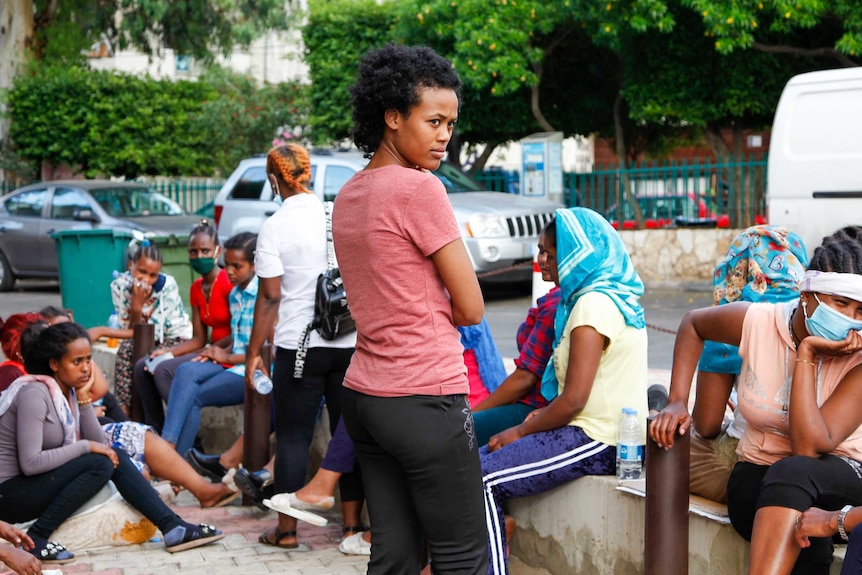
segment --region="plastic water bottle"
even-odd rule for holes
[[[623,408],[619,424],[618,438],[616,459],[618,480],[640,479],[642,475],[643,452],[641,423],[636,410],[629,408]]]
[[[254,374],[253,382],[255,390],[259,393],[263,395],[269,394],[273,388],[272,380],[261,370],[256,370]]]
[[[115,310],[110,315],[107,326],[113,330],[120,330],[120,323],[119,318]],[[107,337],[107,347],[116,347],[120,344],[116,337]]]

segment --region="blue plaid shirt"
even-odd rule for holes
[[[255,275],[244,290],[236,286],[232,289],[229,295],[229,303],[231,318],[231,332],[233,345],[232,354],[244,354],[249,343],[252,329],[254,310],[258,289],[258,279]],[[245,364],[237,364],[227,370],[242,377],[245,373]]]

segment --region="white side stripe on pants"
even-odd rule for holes
[[[490,561],[493,573],[497,575],[503,575],[507,573],[505,549],[496,505],[492,487],[508,482],[544,474],[591,457],[609,447],[608,445],[597,441],[592,441],[573,450],[545,459],[490,473],[483,478],[486,510],[486,523],[488,528],[491,551]]]

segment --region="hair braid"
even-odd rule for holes
[[[310,193],[307,187],[311,179],[311,171],[310,160],[307,150],[303,147],[294,143],[288,143],[271,149],[267,155],[267,173],[277,175],[286,185],[295,190],[306,193]]]
[[[843,230],[839,230],[835,235],[824,238],[822,245],[816,248],[807,269],[818,271],[862,274],[862,243],[852,238]]]
[[[130,258],[132,262],[137,262],[144,257],[159,263],[163,263],[163,258],[161,253],[156,246],[149,241],[145,239]]]

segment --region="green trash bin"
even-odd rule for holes
[[[132,237],[131,233],[125,230],[99,229],[87,229],[83,230],[63,230],[54,234],[58,254],[60,286],[63,307],[72,312],[75,321],[88,328],[107,324],[110,315],[114,309],[111,297],[110,284],[113,279],[113,271],[125,271],[126,252]]]
[[[189,298],[191,285],[197,278],[189,262],[188,243],[189,235],[165,235],[148,237],[151,243],[156,246],[162,255],[163,260],[162,273],[173,276],[178,285],[186,313],[191,320],[191,310]]]

